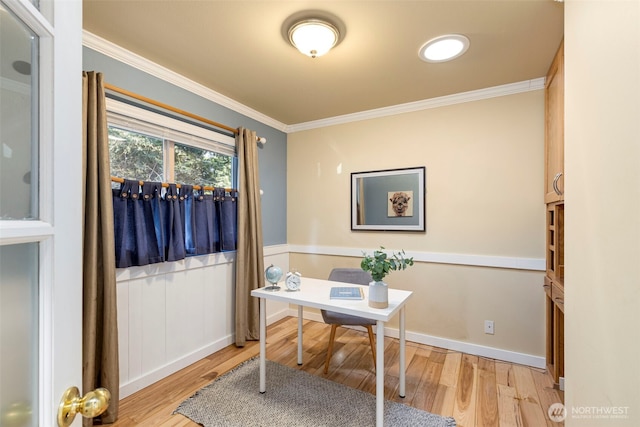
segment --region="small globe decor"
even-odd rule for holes
[[[265,277],[267,281],[272,285],[263,288],[268,291],[276,291],[280,290],[280,286],[277,286],[277,283],[282,279],[283,275],[282,269],[272,264],[266,268],[265,273]]]

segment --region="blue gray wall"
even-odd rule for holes
[[[243,127],[256,131],[259,136],[266,137],[268,142],[259,148],[259,171],[261,186],[264,192],[262,202],[264,245],[287,244],[286,217],[287,134],[213,102],[91,49],[83,47],[83,69],[87,71],[95,71],[103,73],[106,82],[116,86],[234,128]]]

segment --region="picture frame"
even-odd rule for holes
[[[351,173],[351,231],[403,231],[424,232],[426,228],[425,214],[426,198],[426,166],[408,168],[358,172]]]

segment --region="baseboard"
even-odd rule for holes
[[[234,340],[233,335],[229,335],[210,344],[184,356],[140,377],[125,384],[121,384],[119,389],[120,395],[120,400],[184,368],[200,360],[213,353],[233,344]]]
[[[407,340],[421,344],[429,345],[446,349],[502,361],[524,365],[542,369],[546,367],[545,358],[538,356],[501,349],[470,343],[464,342],[418,333],[407,331],[405,335]],[[321,322],[323,321],[320,313],[310,312],[304,312],[303,317],[306,319]],[[400,337],[397,329],[385,327],[385,336],[396,338]],[[289,308],[288,316],[297,317],[297,308]]]
[[[446,349],[508,362],[544,369],[546,360],[542,357],[453,340],[407,331],[406,340],[422,344],[430,345]],[[120,400],[196,362],[213,353],[233,344],[234,340],[233,335],[229,335],[212,343],[127,383],[120,386]],[[271,314],[267,318],[268,325],[290,316],[297,317],[297,308],[288,307]],[[321,322],[323,321],[321,314],[314,312],[303,312],[304,319]],[[385,328],[385,336],[398,338],[399,334],[397,329]]]
[[[297,310],[294,310],[290,308],[283,308],[283,309],[275,313],[273,313],[267,316],[267,325],[271,325],[273,323],[282,319],[290,316],[297,317]],[[291,314],[292,311],[295,311],[295,314]]]
[[[406,334],[406,339],[417,343],[429,345],[446,349],[511,363],[519,364],[541,369],[546,368],[546,362],[544,357],[537,356],[518,352],[459,341],[423,334],[414,333],[408,331]],[[397,338],[398,330],[391,330],[389,334],[385,328],[385,335]]]

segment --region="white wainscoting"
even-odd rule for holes
[[[117,277],[120,380],[120,397],[123,398],[233,343],[234,317],[234,299],[235,253],[225,253],[190,258],[176,262],[118,270]],[[266,267],[272,263],[287,271],[290,263],[287,245],[265,247],[264,251]],[[271,301],[267,306],[268,323],[274,322],[288,315],[288,305]]]
[[[120,380],[120,397],[123,398],[233,343],[234,317],[234,300],[235,252],[188,258],[182,261],[121,269],[117,271]],[[407,254],[419,262],[443,263],[534,270],[544,270],[544,260],[416,252]],[[544,358],[409,332],[406,339],[417,342],[537,367],[544,367]],[[317,247],[296,245],[277,245],[263,248],[265,266],[272,264],[280,266],[286,272],[289,268],[289,252],[314,254],[361,257],[361,250],[354,248]],[[298,314],[286,304],[270,301],[267,305],[267,323],[270,324],[289,315]],[[319,314],[305,312],[305,318],[321,321]],[[397,336],[397,330],[386,329],[384,335]]]

